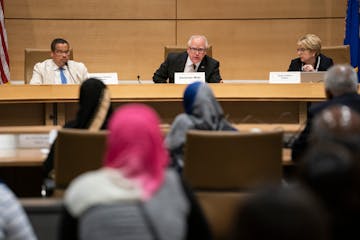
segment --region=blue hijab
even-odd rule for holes
[[[183,97],[183,104],[185,111],[187,114],[191,114],[196,95],[201,84],[201,82],[195,82],[191,84],[186,87]]]

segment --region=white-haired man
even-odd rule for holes
[[[206,52],[208,48],[208,42],[205,36],[199,35],[194,35],[189,38],[187,51],[180,53],[170,53],[165,61],[160,66],[158,70],[154,73],[153,78],[154,83],[174,83],[174,72],[205,72],[205,78],[206,82],[211,83],[217,83],[222,82],[219,70],[219,62],[216,60],[206,55]]]

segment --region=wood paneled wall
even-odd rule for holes
[[[74,50],[75,60],[85,63],[90,72],[117,72],[120,79],[136,79],[137,74],[143,79],[150,79],[163,60],[163,46],[168,45],[184,45],[191,34],[205,34],[213,46],[213,56],[220,61],[221,74],[224,79],[267,79],[269,71],[286,71],[292,57],[296,57],[295,49],[297,38],[306,33],[314,33],[320,36],[324,46],[341,45],[344,37],[344,22],[346,6],[346,0],[304,0],[300,2],[285,0],[221,0],[200,0],[196,1],[184,0],[109,0],[105,1],[93,0],[64,0],[60,2],[44,0],[5,0],[5,23],[8,36],[11,71],[11,80],[22,80],[24,73],[24,48],[48,48],[52,39],[58,37],[66,38]]]

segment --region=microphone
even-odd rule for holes
[[[138,84],[142,84],[142,82],[140,80],[140,75],[137,75],[137,78]]]
[[[66,65],[69,72],[69,74],[73,81],[76,82],[75,79],[72,74],[69,67],[68,62],[66,62],[65,65]]]

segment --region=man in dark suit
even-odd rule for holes
[[[216,60],[206,55],[206,51],[208,47],[208,42],[205,36],[199,35],[194,35],[189,38],[187,51],[182,53],[170,53],[165,61],[160,66],[158,70],[154,73],[153,80],[156,83],[167,83],[168,78],[170,83],[174,83],[174,72],[205,72],[205,78],[206,82],[211,83],[217,83],[222,82],[219,70],[219,62]]]
[[[336,105],[347,106],[353,110],[360,113],[360,96],[357,91],[358,91],[358,80],[356,71],[349,65],[335,65],[329,69],[325,76],[325,92],[327,101],[315,105],[310,108],[306,125],[304,129],[299,136],[294,142],[292,146],[292,160],[296,161],[300,159],[307,148],[309,144],[309,135],[312,131],[313,120],[315,116],[328,107]]]

